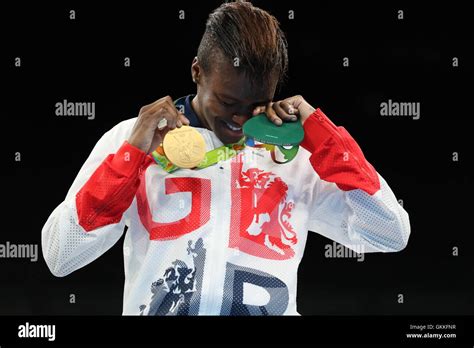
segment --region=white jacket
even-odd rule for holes
[[[399,204],[386,182],[365,159],[360,149],[344,128],[335,126],[319,109],[304,123],[305,139],[295,159],[287,164],[275,164],[265,149],[247,147],[236,157],[201,170],[179,170],[170,174],[157,165],[150,156],[126,142],[137,118],[123,121],[103,135],[80,170],[65,199],[51,214],[42,231],[43,255],[52,273],[57,276],[65,276],[95,260],[116,243],[128,227],[124,243],[125,279],[123,315],[297,315],[296,300],[298,266],[303,256],[308,230],[318,233],[357,251],[374,252],[392,252],[401,250],[406,246],[410,232],[409,216]],[[205,139],[208,151],[222,145],[213,132],[203,128],[197,128]]]

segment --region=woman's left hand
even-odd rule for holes
[[[270,102],[267,106],[263,107],[256,108],[253,113],[253,117],[254,116],[260,113],[265,112],[269,120],[276,125],[280,125],[284,122],[293,122],[299,120],[303,125],[306,120],[315,110],[310,104],[306,102],[304,98],[300,95],[296,95],[279,101],[274,102]]]

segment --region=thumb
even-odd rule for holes
[[[253,110],[252,115],[253,116],[255,116],[261,113],[265,112],[266,106],[260,106],[258,107],[257,107]]]
[[[179,114],[179,119],[183,125],[190,125],[190,121],[189,120],[184,114],[180,113]]]

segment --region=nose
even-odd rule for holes
[[[250,118],[264,111],[264,107],[255,107],[253,108],[251,107],[244,110],[239,111],[239,114],[237,114],[233,115],[232,120],[241,126]]]
[[[250,117],[250,115],[233,115],[232,120],[240,126],[244,126],[243,125]]]

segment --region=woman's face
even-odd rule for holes
[[[197,84],[197,94],[192,103],[194,110],[207,128],[213,131],[216,135],[224,144],[228,144],[237,142],[243,137],[242,126],[253,114],[256,109],[260,107],[264,107],[273,99],[276,88],[278,75],[267,85],[253,86],[249,78],[231,63],[226,61],[222,60],[212,66],[209,72],[204,72],[195,57],[192,66],[192,75]]]

